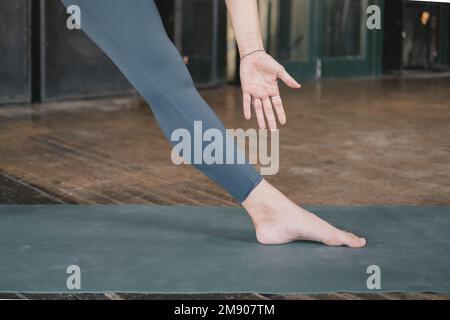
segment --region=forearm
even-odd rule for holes
[[[257,2],[257,0],[226,0],[227,7],[232,21],[234,31],[240,54],[242,56],[252,51],[264,49],[262,38]]]

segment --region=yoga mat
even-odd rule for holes
[[[215,293],[237,293],[244,292],[277,293],[370,292],[427,292],[450,293],[450,258],[450,207],[391,207],[369,206],[335,207],[307,207],[309,209],[338,226],[365,236],[369,245],[364,249],[332,248],[309,242],[298,242],[285,245],[265,246],[256,242],[251,222],[243,210],[235,208],[165,206],[101,206],[51,205],[11,206],[0,206],[0,292],[74,292],[66,287],[68,265],[77,265],[80,269],[80,292]],[[380,267],[380,289],[370,290],[367,286],[367,268],[372,265]]]

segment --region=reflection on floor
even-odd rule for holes
[[[298,93],[283,88],[283,98],[287,109],[288,123],[281,131],[280,174],[267,178],[297,203],[311,205],[349,205],[368,204],[391,205],[450,205],[450,77],[431,78],[323,81],[306,83]],[[173,205],[214,205],[237,206],[233,199],[194,169],[187,166],[174,167],[170,160],[170,145],[164,138],[148,107],[138,97],[0,107],[0,203],[158,204]],[[246,128],[255,126],[255,121],[248,122],[242,119],[240,88],[226,86],[218,89],[202,91],[203,95],[229,128]]]

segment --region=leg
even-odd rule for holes
[[[113,61],[136,89],[151,106],[152,110],[164,133],[169,139],[174,129],[185,128],[194,136],[194,121],[201,121],[205,130],[212,128],[219,129],[225,137],[225,128],[218,118],[196,91],[191,78],[176,49],[167,37],[157,10],[153,0],[61,0],[66,6],[74,4],[80,6],[82,14],[82,29]],[[200,164],[195,167],[220,185],[242,204],[250,215],[255,225],[258,239],[263,244],[278,244],[298,240],[308,240],[322,242],[328,245],[347,245],[353,247],[364,246],[365,240],[335,228],[311,213],[295,205],[277,190],[261,178],[254,168],[248,164],[210,165]],[[235,154],[239,150],[234,146]]]
[[[207,104],[201,97],[194,86],[192,79],[177,50],[168,38],[153,0],[62,0],[66,7],[73,4],[79,6],[81,10],[81,26],[83,30],[113,61],[136,89],[149,104],[166,137],[170,139],[172,132],[180,128],[188,130],[193,138],[198,128],[194,128],[194,121],[202,121],[203,130],[214,128],[221,131],[224,138],[226,133],[224,126]],[[200,164],[194,166],[225,189],[239,202],[244,201],[250,193],[262,179],[258,172],[249,164]],[[234,143],[235,154],[240,152]],[[223,149],[222,156],[226,153]]]

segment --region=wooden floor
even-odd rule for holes
[[[431,293],[421,294],[416,293],[412,294],[400,293],[378,294],[356,294],[340,293],[313,295],[267,295],[252,293],[254,294],[188,294],[184,295],[152,294],[135,294],[113,293],[106,293],[104,294],[0,294],[0,299],[33,299],[37,300],[41,299],[50,300],[132,300],[136,299],[141,300],[165,300],[169,299],[180,300],[450,300],[450,295],[434,294]]]
[[[278,175],[266,178],[297,203],[307,205],[450,205],[450,78],[432,78],[428,79],[393,79],[328,81],[306,83],[299,93],[283,90],[283,97],[287,107],[288,123],[281,131],[280,170]],[[164,138],[148,107],[137,97],[0,107],[0,203],[28,204],[33,203],[206,205],[238,206],[231,197],[190,166],[175,167],[170,160],[170,145]],[[346,294],[342,293],[313,296],[298,295],[278,296],[257,294],[239,295],[186,295],[182,296],[138,295],[139,298],[174,298],[325,299],[449,299],[449,295],[421,294]],[[247,122],[242,119],[240,88],[228,87],[203,91],[202,94],[229,127],[244,128],[256,125],[255,121]],[[99,299],[129,299],[137,296],[117,293],[100,295],[0,295],[0,297],[36,298]]]

